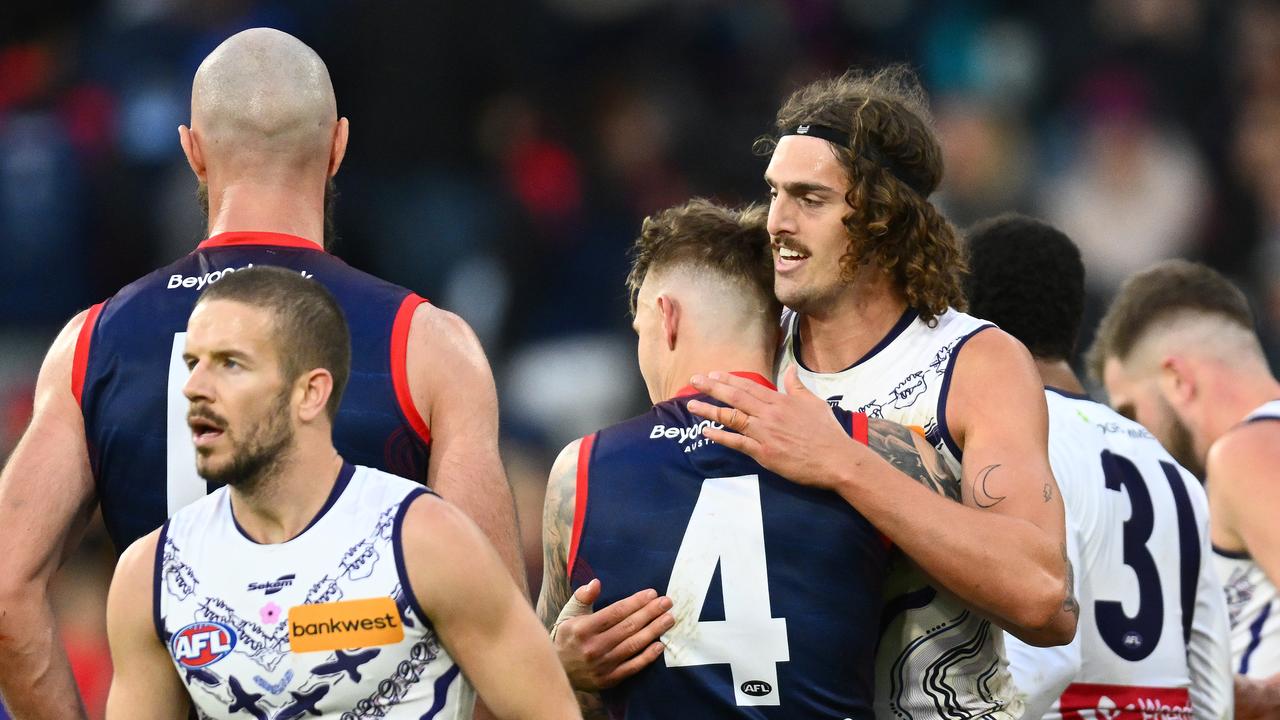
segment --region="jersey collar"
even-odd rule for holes
[[[777,390],[776,386],[763,376],[758,373],[741,371],[733,371],[729,374],[744,378],[775,391]],[[672,399],[690,396],[699,394],[702,392],[689,385],[678,390]]]
[[[274,246],[314,250],[324,252],[323,248],[315,242],[298,236],[280,233],[252,231],[231,231],[217,234],[202,242],[197,246],[197,250],[203,250],[216,247],[239,246]]]

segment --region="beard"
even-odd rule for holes
[[[1168,408],[1170,420],[1164,437],[1166,449],[1175,460],[1203,482],[1205,476],[1204,469],[1204,464],[1196,450],[1191,432],[1185,423],[1173,412],[1172,408]]]
[[[337,241],[336,224],[334,218],[334,209],[338,194],[334,178],[330,177],[326,183],[323,201],[324,230],[323,247],[327,250],[331,250]],[[207,182],[199,181],[196,192],[196,198],[207,224],[209,217],[209,198]]]
[[[229,461],[220,467],[210,466],[198,453],[197,458],[197,473],[207,481],[219,485],[228,485],[246,493],[251,493],[261,487],[264,481],[273,476],[284,462],[294,442],[294,433],[290,421],[289,405],[290,395],[287,389],[274,399],[264,418],[248,430],[245,441],[234,446],[232,456]]]

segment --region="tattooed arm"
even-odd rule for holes
[[[574,523],[578,458],[581,440],[569,444],[556,460],[549,478],[544,505],[543,529],[544,573],[538,604],[539,617],[550,632],[560,660],[569,677],[586,720],[608,717],[598,690],[613,686],[647,666],[661,656],[664,648],[657,638],[674,625],[670,600],[651,589],[641,590],[594,613],[592,607],[601,592],[600,581],[594,580],[572,593],[567,564]]]
[[[877,453],[896,469],[938,494],[959,502],[961,498],[960,482],[945,466],[936,450],[919,434],[902,425],[877,418],[871,418],[868,422],[868,447]]]
[[[783,376],[785,395],[728,374],[693,377],[692,385],[730,407],[690,400],[689,411],[725,426],[704,428],[703,435],[722,445],[745,452],[765,467],[794,482],[829,489],[839,494],[943,588],[1005,629],[1034,645],[1059,645],[1072,640],[1077,618],[1064,608],[1067,579],[1061,549],[1065,537],[1063,509],[1047,459],[1047,407],[1035,368],[1024,348],[1021,356],[996,358],[992,347],[978,341],[996,330],[985,330],[968,343],[960,354],[947,405],[947,421],[963,451],[962,503],[953,502],[908,476],[877,452],[849,438],[825,401],[802,386],[792,365]],[[1044,502],[1044,485],[1050,485],[1050,502]]]

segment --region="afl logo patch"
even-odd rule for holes
[[[172,654],[178,663],[185,667],[194,668],[202,667],[215,663],[231,653],[236,644],[236,633],[230,626],[218,622],[198,622],[186,626],[174,633],[170,641]]]

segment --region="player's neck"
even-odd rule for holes
[[[1248,414],[1269,401],[1280,399],[1280,384],[1265,366],[1259,364],[1255,369],[1243,370],[1221,366],[1212,375],[1211,383],[1204,389],[1204,398],[1212,398],[1206,406],[1207,412],[1205,418],[1207,435],[1211,438],[1218,438],[1240,423]]]
[[[885,277],[872,282],[858,281],[837,299],[821,309],[799,315],[799,328],[801,344],[801,361],[805,367],[815,372],[838,372],[849,367],[861,359],[886,337],[903,316],[907,308],[905,298]]]
[[[324,230],[324,207],[323,193],[302,192],[294,185],[241,180],[221,187],[215,187],[211,182],[209,190],[209,215],[208,236],[235,231],[271,232],[292,235],[310,240],[323,248]]]
[[[701,348],[699,352],[687,354],[674,364],[666,379],[661,400],[669,399],[675,396],[690,384],[690,379],[697,374],[705,375],[712,371],[756,373],[772,381],[774,351],[763,347],[749,350],[739,346],[717,345]]]
[[[329,442],[327,448],[304,446],[316,444],[299,442],[290,452],[288,459],[274,474],[247,491],[233,487],[229,489],[236,522],[251,539],[260,544],[275,544],[287,541],[297,536],[312,522],[328,500],[344,462]]]
[[[1087,395],[1086,390],[1076,374],[1067,361],[1060,359],[1052,360],[1039,358],[1035,358],[1035,363],[1042,381],[1045,386],[1080,395]]]

